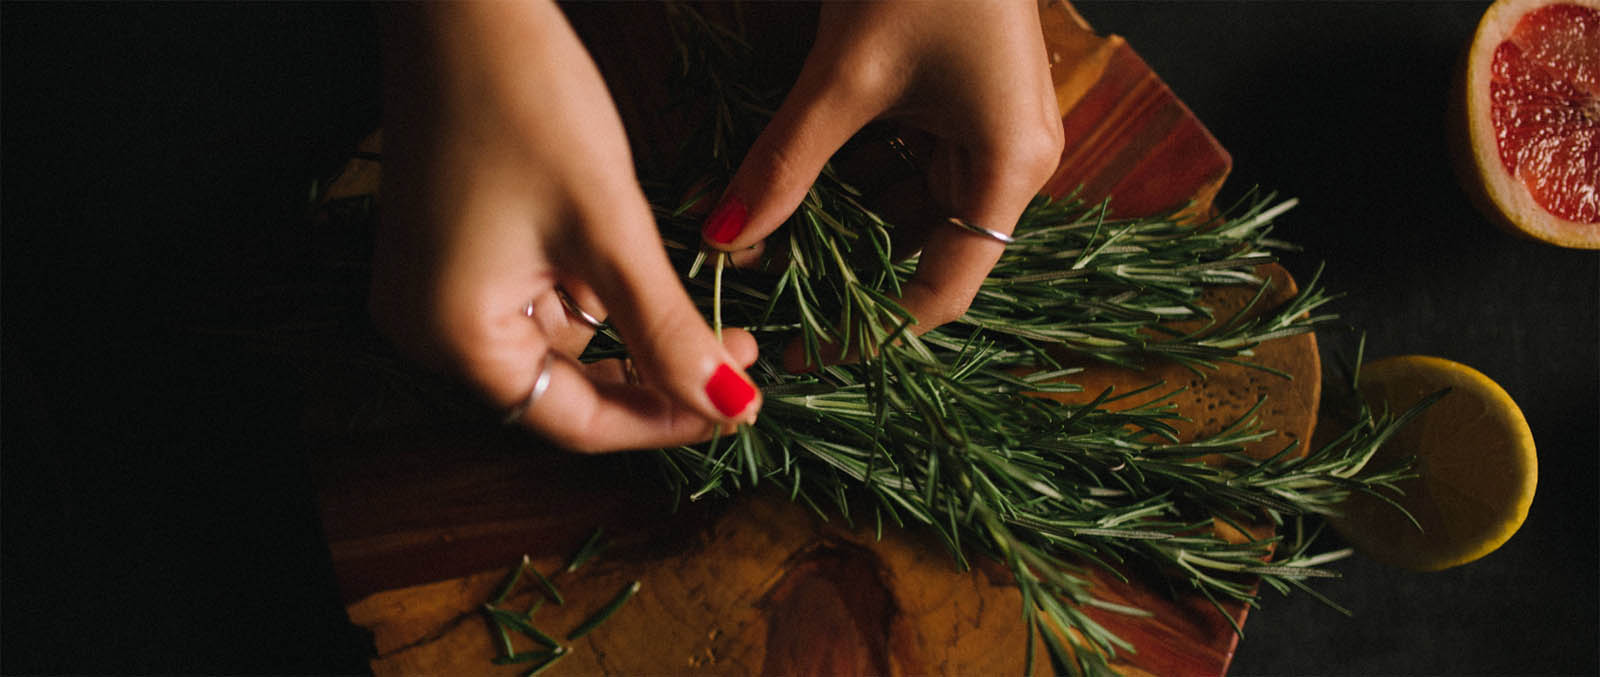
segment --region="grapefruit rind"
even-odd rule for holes
[[[1553,4],[1570,4],[1600,10],[1600,0],[1497,0],[1484,14],[1464,58],[1461,77],[1457,81],[1451,110],[1456,118],[1450,125],[1457,137],[1457,165],[1470,198],[1494,223],[1512,234],[1569,248],[1600,249],[1600,224],[1571,221],[1551,213],[1538,203],[1523,183],[1506,171],[1500,161],[1491,109],[1490,83],[1496,47],[1510,36],[1520,19],[1529,11]]]
[[[1339,507],[1343,515],[1329,519],[1345,540],[1368,556],[1383,563],[1418,571],[1436,571],[1472,562],[1496,550],[1514,535],[1529,514],[1537,483],[1537,461],[1532,433],[1518,406],[1501,386],[1471,367],[1440,358],[1414,355],[1381,359],[1362,367],[1360,389],[1372,410],[1400,413],[1431,393],[1449,387],[1450,393],[1408,424],[1374,456],[1368,467],[1383,468],[1415,454],[1420,477],[1398,484],[1405,495],[1393,498],[1423,525],[1420,531],[1392,505],[1358,493]]]

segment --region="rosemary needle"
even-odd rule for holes
[[[595,529],[595,530],[573,555],[564,569],[568,573],[574,572],[585,563],[591,559],[603,549],[601,539],[604,532],[603,526]]]
[[[558,589],[552,581],[537,570],[537,568],[529,569],[549,597],[549,599],[559,606],[565,604],[562,596]],[[528,615],[531,615],[532,609],[531,607]]]
[[[495,618],[493,614],[486,614],[485,617],[496,632],[501,643],[502,654],[501,658],[512,656],[516,654],[511,638],[504,625]]]
[[[566,655],[567,651],[565,647],[562,647],[553,652],[544,660],[527,671],[523,673],[523,677],[533,677],[545,671]]]
[[[614,598],[571,631],[567,636],[568,641],[576,640],[584,636],[612,615],[635,594],[640,590],[641,583],[636,580],[622,588]]]
[[[556,640],[528,623],[520,616],[511,612],[491,607],[485,606],[485,610],[490,614],[502,625],[518,631],[538,643],[554,650],[560,646]]]
[[[514,567],[497,589],[497,593],[492,599],[490,605],[498,605],[502,603],[520,579],[525,570],[529,568],[530,564],[530,559],[528,555],[524,554],[519,564]]]

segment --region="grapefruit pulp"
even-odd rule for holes
[[[1467,54],[1454,108],[1459,111],[1457,147],[1470,151],[1460,161],[1464,181],[1481,206],[1497,223],[1517,234],[1566,247],[1600,249],[1600,0],[1499,0],[1484,13]]]

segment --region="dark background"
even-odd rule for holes
[[[317,525],[302,433],[307,363],[294,355],[262,350],[255,336],[350,286],[319,265],[318,234],[304,219],[309,182],[331,170],[377,119],[376,28],[366,5],[58,5],[5,3],[0,9],[3,234],[3,517],[2,672],[350,672],[363,670],[363,637],[344,622]],[[1443,117],[1449,82],[1484,4],[1084,3],[1080,10],[1099,30],[1123,34],[1232,153],[1236,166],[1223,200],[1255,185],[1302,199],[1276,233],[1307,248],[1287,263],[1302,278],[1322,261],[1344,319],[1367,332],[1369,357],[1420,352],[1467,363],[1501,383],[1522,406],[1540,448],[1541,484],[1527,523],[1504,548],[1476,563],[1436,574],[1410,574],[1356,557],[1338,566],[1346,577],[1319,588],[1356,613],[1348,619],[1306,598],[1265,594],[1240,644],[1233,674],[1595,674],[1600,643],[1596,457],[1600,440],[1600,255],[1521,241],[1497,231],[1467,206],[1449,167]],[[1354,333],[1323,333],[1325,354],[1349,352]]]

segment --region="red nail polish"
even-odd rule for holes
[[[720,245],[732,242],[746,227],[748,211],[744,203],[734,196],[727,196],[723,200],[706,220],[702,231],[705,238]]]
[[[756,389],[729,366],[725,364],[718,367],[706,385],[706,392],[713,404],[724,416],[732,417],[744,410],[756,396]]]

